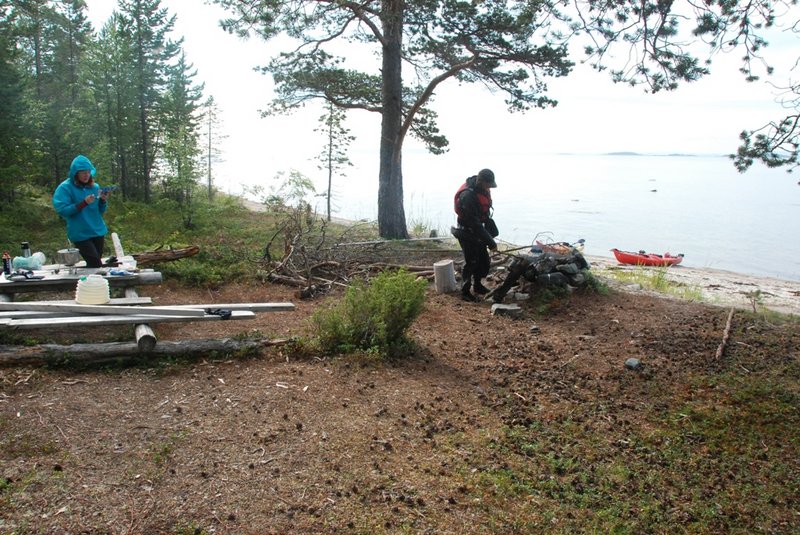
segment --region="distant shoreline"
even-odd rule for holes
[[[758,291],[758,305],[778,312],[800,316],[800,281],[739,273],[715,268],[697,268],[680,265],[669,268],[666,273],[669,279],[700,291],[705,303],[713,305],[732,306],[743,309],[751,309],[753,300],[748,294],[752,296]],[[591,266],[602,271],[621,270],[636,270],[642,268],[635,266],[628,266],[620,264],[611,256],[584,255]],[[242,205],[253,211],[260,212],[266,209],[264,204],[240,198]],[[360,222],[336,217],[331,217],[335,223],[348,227]],[[441,240],[456,241],[451,235],[437,237]],[[510,248],[522,247],[511,243],[502,242]],[[632,289],[619,285],[624,292]],[[430,237],[419,240],[430,240]]]
[[[716,153],[710,154],[680,153],[643,153],[632,151],[612,151],[614,152],[596,153],[576,153],[566,152],[556,153],[557,155],[568,156],[620,156],[643,157],[678,157],[701,158],[707,157],[718,158],[729,158],[730,154],[720,154]]]

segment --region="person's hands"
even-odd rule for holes
[[[110,193],[110,190],[106,189],[102,189],[99,198],[104,201],[106,201]]]
[[[84,201],[87,205],[91,204],[96,200],[96,196],[94,194],[90,194],[85,197]]]

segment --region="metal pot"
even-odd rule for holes
[[[56,258],[58,263],[67,266],[72,266],[81,260],[80,251],[76,248],[70,248],[66,249],[62,249],[57,251]]]

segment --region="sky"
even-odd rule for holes
[[[549,96],[560,102],[556,108],[509,114],[501,96],[476,85],[460,86],[452,80],[437,90],[434,107],[439,115],[440,130],[450,140],[450,151],[444,156],[430,155],[417,141],[406,140],[403,165],[418,168],[428,166],[452,168],[456,177],[467,176],[510,153],[581,153],[596,154],[625,151],[659,154],[729,154],[736,151],[739,131],[755,129],[785,114],[775,97],[776,90],[767,82],[746,83],[738,70],[737,53],[714,58],[711,75],[700,81],[682,86],[677,91],[646,94],[640,89],[611,83],[607,73],[599,73],[579,64],[568,78],[549,80]],[[252,38],[246,41],[226,33],[218,26],[225,13],[220,7],[196,0],[161,0],[161,5],[177,18],[172,38],[183,38],[187,59],[197,69],[196,83],[205,83],[205,96],[213,96],[222,115],[222,161],[214,167],[216,186],[234,195],[257,186],[267,188],[276,185],[276,175],[296,169],[313,179],[319,190],[324,189],[324,175],[314,161],[326,142],[317,129],[321,108],[311,107],[287,117],[261,117],[260,110],[266,108],[273,95],[271,77],[253,71],[279,52],[278,43]],[[377,184],[379,115],[358,111],[350,115],[346,124],[356,138],[348,153],[353,165],[347,177]],[[87,0],[88,16],[98,32],[117,5],[114,0]],[[781,37],[777,41],[791,43],[770,51],[787,56],[781,64],[791,66],[797,58],[796,41]]]

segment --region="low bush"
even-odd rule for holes
[[[333,306],[318,310],[312,317],[316,340],[322,351],[336,353],[354,351],[376,352],[383,356],[391,356],[407,345],[406,331],[422,311],[427,281],[417,279],[406,271],[401,270],[396,272],[383,272],[368,282],[356,281],[347,290],[343,298]]]

